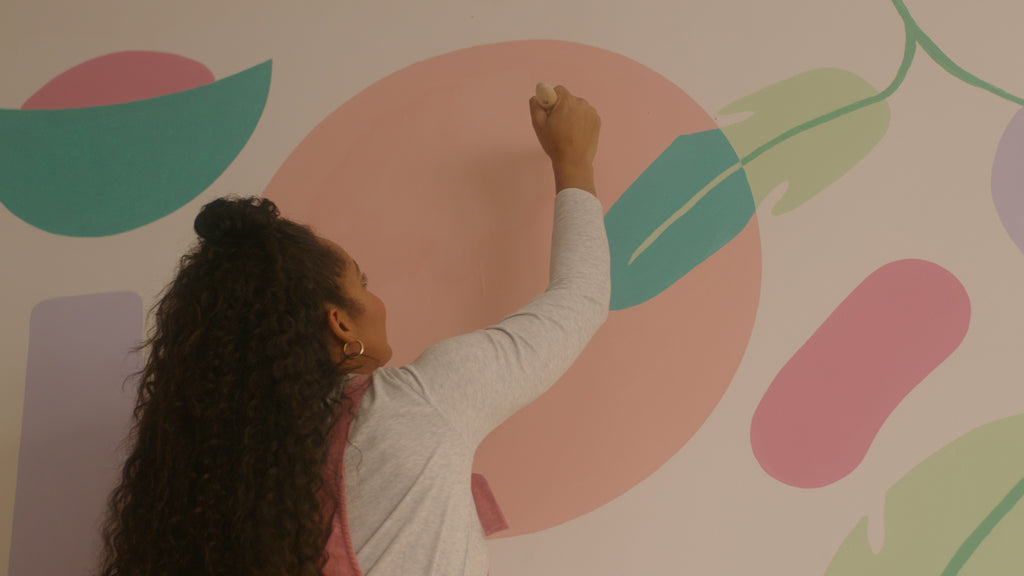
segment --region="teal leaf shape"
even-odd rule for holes
[[[884,542],[878,555],[872,551],[867,538],[867,518],[862,519],[843,542],[827,569],[826,576],[903,576],[909,574],[960,575],[1019,574],[1024,570],[1024,507],[1018,503],[1024,494],[1024,459],[1020,455],[1020,448],[1024,443],[1024,414],[996,421],[971,431],[933,454],[888,490],[885,501]]]
[[[270,90],[271,60],[204,86],[159,97],[114,105],[54,110],[0,110],[0,204],[27,223],[51,233],[76,237],[94,237],[114,234],[137,228],[163,217],[192,200],[213,183],[236,158],[252,134],[262,114]]]
[[[679,136],[641,173],[606,213],[605,222],[610,247],[612,291],[610,309],[620,310],[641,304],[662,292],[724,246],[743,230],[754,213],[755,208],[747,181],[734,150],[722,132],[716,129]]]
[[[772,214],[782,214],[797,208],[836,181],[868,154],[887,132],[891,113],[883,96],[869,103],[878,93],[870,84],[851,72],[834,68],[822,68],[805,72],[762,89],[730,104],[721,110],[721,114],[752,113],[748,118],[721,128],[742,160],[757,207],[779,185],[788,182],[785,193],[772,208]]]

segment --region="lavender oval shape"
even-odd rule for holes
[[[1019,249],[1024,253],[1024,107],[1012,118],[999,143],[993,165],[991,183],[993,200],[1003,226]]]

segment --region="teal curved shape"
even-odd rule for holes
[[[728,243],[743,230],[755,212],[755,206],[746,176],[735,151],[721,130],[715,129],[680,136],[634,181],[606,213],[605,222],[610,247],[612,291],[610,309],[619,310],[638,305],[658,295]]]
[[[203,192],[228,168],[249,140],[263,112],[270,89],[272,64],[270,60],[233,75],[197,88],[150,99],[106,106],[55,110],[0,110],[0,202],[14,215],[33,226],[55,234],[76,237],[108,236],[137,228],[170,214]]]

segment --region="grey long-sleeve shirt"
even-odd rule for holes
[[[367,576],[404,575],[484,576],[488,571],[487,550],[471,491],[471,466],[478,444],[500,423],[545,392],[568,369],[608,315],[610,292],[609,252],[600,201],[585,191],[569,188],[556,194],[549,285],[546,291],[495,325],[434,344],[408,366],[378,368],[351,424],[350,445],[344,457],[349,525],[359,564]]]

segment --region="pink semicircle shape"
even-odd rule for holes
[[[596,165],[599,195],[606,211],[642,171],[679,135],[717,128],[711,118],[686,93],[655,72],[621,55],[580,44],[537,40],[475,46],[416,63],[373,84],[336,109],[304,139],[274,177],[265,193],[290,217],[306,223],[344,247],[369,274],[374,291],[387,302],[395,365],[409,362],[434,342],[494,323],[541,292],[546,286],[554,191],[549,162],[538,145],[529,120],[528,100],[537,81],[560,83],[592,102],[602,115],[602,137]],[[642,305],[615,312],[571,370],[549,392],[495,430],[477,450],[474,471],[485,476],[511,526],[497,537],[535,532],[580,516],[614,499],[651,474],[682,447],[706,419],[726,389],[746,349],[758,303],[760,287],[760,240],[756,217],[737,238],[666,291]]]
[[[215,80],[214,75],[205,65],[194,60],[174,54],[146,51],[123,51],[94,58],[71,68],[52,79],[29,98],[21,107],[26,110],[77,108],[118,104],[161,96],[191,89],[211,83]]]
[[[851,473],[863,460],[878,431],[903,398],[955,350],[966,335],[970,319],[970,299],[956,276],[934,263],[914,258],[890,263],[870,274],[834,311],[780,371],[764,395],[752,419],[750,435],[753,452],[765,472],[787,485],[804,488],[818,488],[835,482]]]

